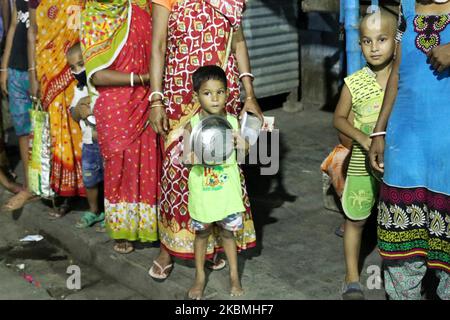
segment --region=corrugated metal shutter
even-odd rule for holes
[[[299,32],[297,27],[298,9],[298,0],[249,0],[247,4],[247,9],[244,15],[243,25],[251,62],[252,70],[256,78],[254,83],[256,96],[261,98],[288,92],[298,88],[299,84]]]

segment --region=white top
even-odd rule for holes
[[[93,144],[92,133],[93,131],[91,126],[87,124],[85,120],[80,120],[79,124],[82,132],[82,143],[85,144]],[[78,87],[75,87],[74,92],[74,96],[71,103],[70,108],[71,109],[75,107],[81,99],[88,96],[88,90],[86,85],[81,91]],[[93,111],[93,105],[91,102],[91,111]]]

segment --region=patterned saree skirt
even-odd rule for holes
[[[433,192],[423,188],[404,189],[390,186],[383,184],[381,188],[378,221],[378,245],[382,258],[390,260],[401,260],[419,256],[427,259],[428,267],[450,272],[450,196]]]

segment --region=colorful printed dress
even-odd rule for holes
[[[354,141],[342,198],[342,204],[344,212],[349,219],[356,220],[363,220],[369,217],[376,200],[378,189],[378,184],[375,177],[370,173],[370,166],[368,162],[368,153],[360,144]],[[376,80],[376,76],[372,70],[367,66],[344,79],[352,97],[352,111],[354,114],[354,127],[368,136],[372,133],[378,119],[384,96],[384,91],[380,85]]]
[[[182,140],[182,129],[199,110],[200,106],[192,103],[192,96],[193,88],[191,76],[202,65],[217,65],[222,67],[227,75],[230,94],[227,104],[227,112],[236,116],[241,111],[238,72],[236,58],[231,52],[232,34],[240,28],[244,4],[244,0],[153,0],[154,3],[164,6],[171,11],[169,19],[165,77],[164,82],[164,93],[166,97],[166,110],[170,123],[170,132],[166,140],[161,183],[162,187],[161,203],[158,222],[161,243],[170,254],[182,258],[194,259],[194,241],[195,233],[190,227],[191,223],[188,208],[188,169],[181,164]],[[241,170],[241,179],[243,195],[243,200],[246,210],[244,217],[244,229],[236,233],[237,249],[242,250],[256,246],[256,238],[244,176]],[[210,237],[207,247],[207,256],[210,257],[220,248],[219,237]]]
[[[421,257],[426,259],[428,267],[450,272],[450,162],[447,157],[450,153],[450,69],[438,74],[427,62],[427,52],[438,45],[450,43],[450,14],[437,16],[433,15],[417,15],[415,11],[415,1],[403,1],[403,12],[407,27],[402,40],[402,58],[399,74],[398,95],[388,122],[384,160],[385,164],[384,183],[381,188],[378,221],[378,245],[383,259],[403,260],[415,257]]]
[[[56,194],[63,196],[85,195],[85,190],[82,179],[81,160],[81,154],[82,136],[80,128],[70,115],[69,108],[71,103],[76,82],[67,63],[65,54],[69,48],[79,41],[79,34],[76,26],[70,24],[71,19],[69,13],[80,9],[84,1],[80,0],[46,0],[38,1],[34,0],[29,2],[29,7],[36,10],[36,15],[38,30],[36,48],[36,61],[37,75],[40,82],[43,107],[49,112],[52,144],[52,156],[51,185]]]
[[[82,46],[89,86],[95,100],[94,113],[96,120],[99,144],[104,161],[105,209],[106,230],[111,238],[132,241],[150,242],[158,240],[157,223],[157,204],[160,174],[160,162],[161,154],[156,133],[146,124],[149,114],[149,100],[150,88],[145,86],[104,86],[92,87],[92,76],[97,71],[107,69],[129,74],[144,74],[149,72],[152,28],[149,7],[146,1],[113,0],[108,2],[88,1],[82,15]]]

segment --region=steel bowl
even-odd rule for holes
[[[215,115],[211,115],[200,120],[200,121],[192,130],[190,138],[190,145],[199,163],[198,164],[209,166],[222,165],[231,156],[234,150],[233,128],[229,122],[223,117]]]

